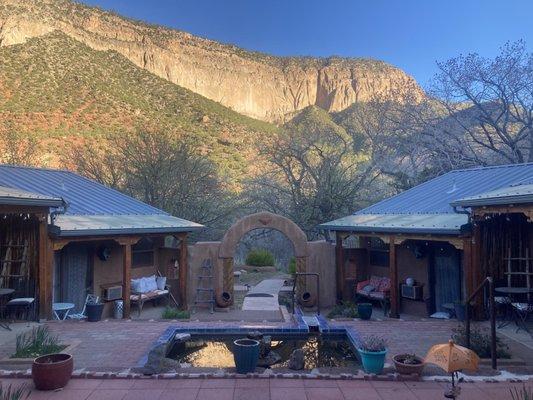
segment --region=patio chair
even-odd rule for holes
[[[78,313],[70,314],[66,317],[69,319],[81,320],[87,318],[86,311],[86,307],[88,303],[96,303],[99,301],[99,297],[95,295],[91,294],[86,295],[86,299],[82,310],[81,313]]]
[[[517,333],[520,329],[524,330],[531,335],[531,333],[528,328],[527,324],[527,320],[530,314],[533,314],[533,296],[529,297],[529,298],[527,303],[513,303],[511,304],[514,310],[515,318],[515,322],[517,326]]]

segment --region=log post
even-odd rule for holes
[[[45,319],[52,319],[53,279],[53,255],[54,253],[48,238],[48,219],[47,214],[38,214],[39,224],[39,236],[38,259],[38,266],[39,310],[39,317]]]
[[[187,247],[187,234],[180,235],[180,247],[179,270],[179,303],[182,310],[187,310],[188,306],[187,301],[187,289],[188,269],[188,265],[187,258],[188,260]]]
[[[337,297],[337,301],[343,301],[343,290],[345,282],[344,275],[344,267],[345,261],[344,257],[343,240],[343,234],[340,232],[336,232],[336,273],[337,291],[336,289]]]
[[[127,242],[122,244],[123,266],[123,279],[122,283],[123,287],[123,318],[127,320],[130,316],[131,304],[130,306],[131,283],[131,276],[132,258],[131,243]]]
[[[389,264],[391,285],[390,294],[390,300],[391,304],[390,315],[391,318],[399,318],[399,301],[398,290],[399,284],[398,279],[398,275],[397,254],[396,249],[395,238],[391,235],[389,245]]]

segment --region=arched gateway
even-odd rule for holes
[[[308,255],[307,242],[307,237],[300,227],[290,220],[282,216],[268,212],[259,212],[242,218],[230,227],[225,234],[220,244],[218,255],[220,263],[223,267],[223,281],[222,292],[217,294],[217,302],[219,306],[227,306],[233,304],[233,296],[234,276],[233,265],[236,248],[239,242],[244,235],[250,231],[257,229],[273,229],[279,231],[285,235],[293,244],[296,261],[296,272],[305,272],[307,268],[307,259]],[[305,279],[299,279],[297,289],[298,293],[302,293],[305,289]]]

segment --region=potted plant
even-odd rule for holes
[[[423,359],[419,357],[414,354],[398,354],[393,357],[393,361],[396,369],[398,373],[402,374],[409,375],[415,374],[420,375],[424,367],[424,363]]]
[[[466,304],[460,301],[455,301],[454,303],[454,307],[455,315],[458,321],[464,321],[466,318]]]
[[[104,304],[98,300],[93,299],[89,299],[87,302],[86,307],[87,321],[92,322],[96,322],[101,320]]]
[[[358,303],[357,308],[359,317],[363,320],[370,320],[372,313],[372,304],[370,303]]]
[[[234,341],[233,351],[235,364],[238,374],[245,374],[250,372],[254,372],[259,358],[260,343],[258,340],[250,339],[239,339]]]
[[[369,335],[362,340],[358,349],[364,369],[367,373],[379,374],[383,371],[387,350],[387,341],[381,337],[373,335]]]
[[[32,368],[32,376],[36,389],[41,390],[56,390],[66,386],[71,377],[73,370],[73,360],[72,355],[63,353],[55,353],[38,357],[33,361]]]

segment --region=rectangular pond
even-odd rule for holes
[[[270,368],[274,370],[288,370],[290,360],[294,350],[301,349],[303,353],[304,371],[309,371],[314,369],[341,370],[353,370],[359,368],[359,364],[354,346],[352,342],[345,333],[272,333],[263,335],[263,342],[267,348],[262,350],[263,355],[260,359],[258,368]],[[184,367],[218,369],[231,369],[235,367],[232,349],[234,340],[247,337],[247,333],[210,333],[191,333],[191,338],[184,342],[176,342],[171,348],[167,356],[180,362]]]

